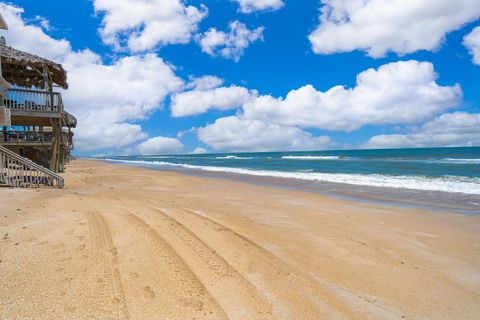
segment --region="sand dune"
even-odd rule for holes
[[[331,199],[318,194],[251,185],[230,181],[184,176],[179,174],[113,165],[91,161],[76,161],[69,166],[64,190],[34,190],[0,189],[0,319],[477,319],[480,312],[480,217],[369,205]]]

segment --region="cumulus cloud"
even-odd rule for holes
[[[455,112],[442,115],[427,123],[407,134],[400,134],[378,135],[373,137],[362,146],[366,148],[392,148],[415,147],[441,147],[448,146],[452,147],[459,146],[480,146],[480,114],[471,114],[464,112]]]
[[[332,145],[331,139],[325,136],[315,137],[309,133],[294,127],[287,127],[262,121],[246,119],[236,116],[231,116],[218,119],[212,124],[197,130],[199,140],[219,151],[251,152],[272,151],[311,150],[317,150],[324,149]]]
[[[74,114],[79,120],[78,127],[75,131],[75,140],[77,149],[81,151],[105,148],[121,148],[141,140],[146,137],[139,125],[130,123],[131,121],[144,119],[155,110],[161,107],[165,97],[183,86],[183,81],[174,74],[173,68],[156,55],[150,54],[120,58],[109,64],[104,64],[100,56],[89,50],[85,50],[77,52],[72,51],[70,43],[65,40],[56,40],[45,33],[40,27],[28,24],[22,17],[23,9],[10,5],[1,4],[2,13],[10,25],[9,30],[4,32],[9,43],[18,49],[37,54],[63,64],[68,73],[69,89],[63,93],[63,99],[66,109]]]
[[[82,57],[77,63],[77,55],[73,54],[65,58],[64,65],[69,72],[69,89],[64,94],[64,101],[67,108],[78,117],[79,123],[76,133],[77,146],[79,150],[126,146],[145,137],[138,133],[140,126],[127,124],[127,122],[145,119],[155,110],[162,107],[165,97],[182,86],[182,80],[176,77],[171,67],[156,55],[135,56],[122,58],[108,65],[103,64],[100,58],[89,60]],[[111,136],[103,136],[100,131],[96,138],[89,133],[93,127],[94,131],[101,129],[113,132]],[[127,135],[136,140],[124,140],[119,137]],[[115,128],[117,138],[113,133]]]
[[[73,54],[65,58],[64,65],[69,72],[69,79],[70,89],[64,93],[65,100],[81,114],[88,114],[93,113],[104,121],[108,119],[115,121],[120,121],[144,119],[149,113],[159,107],[168,94],[180,88],[183,84],[182,80],[176,77],[170,66],[157,56],[152,54],[126,57],[115,61],[111,64],[105,65],[98,56],[94,59],[88,59],[82,58],[80,62],[73,61],[77,55]]]
[[[336,86],[324,92],[316,90],[313,86],[308,85],[292,91],[284,99],[270,96],[260,96],[247,102],[242,109],[244,118],[261,120],[285,126],[297,126],[305,128],[315,128],[340,131],[353,131],[365,125],[406,124],[416,124],[429,120],[444,110],[458,106],[461,101],[462,93],[460,85],[446,86],[441,86],[436,83],[438,77],[431,63],[412,60],[387,64],[375,69],[370,69],[358,74],[355,88],[346,88],[342,86]]]
[[[228,59],[232,59],[238,62],[244,53],[244,50],[254,42],[259,40],[263,40],[263,35],[264,27],[260,27],[251,30],[246,27],[246,25],[238,21],[234,21],[229,24],[229,32],[218,31],[216,28],[211,28],[206,32],[204,34],[200,35],[198,41],[202,49],[202,51],[212,56],[221,56]]]
[[[182,117],[200,114],[206,112],[211,109],[223,110],[236,109],[241,107],[250,100],[257,96],[257,92],[248,90],[246,88],[233,85],[229,87],[217,87],[224,82],[217,77],[207,76],[199,78],[194,79],[186,86],[194,89],[173,95],[171,101],[171,108],[172,116],[177,117]]]
[[[174,138],[170,138],[161,136],[157,136],[149,139],[140,143],[137,147],[138,152],[142,155],[156,155],[171,154],[175,154],[183,152],[184,148],[183,144],[178,140]]]
[[[319,26],[309,37],[314,53],[328,54],[358,50],[366,51],[370,57],[381,57],[390,51],[402,55],[421,50],[437,50],[444,40],[447,33],[456,30],[480,17],[480,0],[421,0],[393,0],[389,1],[381,0],[322,0]]]
[[[208,151],[204,148],[199,147],[195,148],[192,152],[192,154],[206,154]]]
[[[172,97],[171,109],[173,117],[181,117],[200,114],[212,109],[223,110],[235,109],[241,107],[245,102],[251,98],[252,94],[248,89],[236,86],[232,86],[228,87],[223,87],[207,90],[196,90],[184,92],[177,94]]]
[[[238,3],[240,7],[240,11],[243,13],[250,13],[260,11],[273,10],[271,11],[277,10],[283,7],[285,3],[281,0],[232,0]]]
[[[141,126],[139,125],[127,123],[103,122],[99,121],[90,117],[82,118],[75,132],[75,145],[77,150],[82,151],[90,151],[108,148],[123,148],[131,145],[146,138],[147,134],[143,132]]]
[[[370,69],[358,74],[355,88],[346,88],[342,86],[336,86],[324,92],[316,90],[313,86],[307,85],[291,92],[284,98],[278,98],[268,95],[251,95],[235,115],[218,119],[213,123],[196,130],[199,140],[217,150],[234,151],[296,150],[321,149],[335,144],[327,137],[315,137],[305,130],[313,128],[335,131],[354,131],[366,125],[414,125],[429,121],[442,112],[450,108],[456,107],[461,103],[462,92],[459,85],[441,86],[436,83],[438,77],[431,63],[411,60],[387,64],[375,69]],[[190,99],[194,101],[203,101],[199,97]]]
[[[102,27],[99,31],[102,38],[105,43],[119,49],[126,45],[129,49],[135,52],[149,50],[161,45],[172,44],[185,43],[189,42],[192,36],[198,29],[198,24],[207,14],[207,8],[202,5],[200,9],[194,6],[187,6],[180,0],[94,0],[94,7],[96,12],[103,14]]]
[[[70,53],[72,49],[69,41],[62,39],[60,40],[54,39],[47,35],[42,28],[42,23],[44,26],[47,20],[38,16],[36,20],[40,25],[26,23],[22,16],[24,9],[10,4],[0,3],[0,10],[9,27],[9,31],[2,31],[2,34],[5,34],[7,45],[34,53],[43,57],[46,57],[55,61],[62,61],[66,54]]]
[[[224,80],[218,77],[210,75],[204,75],[206,76],[191,78],[189,82],[186,86],[187,89],[206,90],[213,89],[221,86],[224,82]]]
[[[474,64],[479,65],[480,65],[480,27],[476,27],[473,31],[466,36],[464,38],[464,44],[471,54],[473,58],[472,60]]]

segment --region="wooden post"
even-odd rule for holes
[[[57,173],[62,168],[60,163],[61,159],[60,155],[61,133],[61,120],[57,118],[52,118],[50,122],[51,122],[52,130],[51,158],[50,163],[50,170]],[[43,75],[45,86],[45,90],[50,92],[50,106],[52,113],[54,110],[54,101],[53,84],[49,72],[48,67],[45,63],[43,66]],[[57,112],[61,112],[58,109]]]

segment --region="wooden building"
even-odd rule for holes
[[[6,149],[43,167],[54,173],[64,172],[65,165],[70,159],[70,153],[73,148],[73,133],[71,129],[75,127],[77,123],[76,118],[64,110],[61,93],[55,89],[68,89],[66,72],[61,65],[38,56],[7,46],[3,37],[0,40],[0,139],[0,151]],[[0,27],[6,28],[6,22],[0,17]]]

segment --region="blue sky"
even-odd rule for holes
[[[389,7],[376,0],[366,1],[364,7],[355,5],[358,1],[343,2],[310,0],[205,0],[201,1],[153,0],[34,1],[18,0],[1,6],[10,29],[5,35],[8,44],[62,62],[68,72],[70,87],[64,98],[67,108],[79,118],[79,127],[76,132],[78,155],[142,153],[146,154],[233,151],[248,151],[480,145],[480,64],[480,27],[480,5],[479,1],[434,1],[437,10],[430,10],[429,1],[392,1]],[[143,73],[132,88],[145,87],[137,100],[127,77],[136,77],[136,71]],[[151,5],[156,14],[134,10],[143,3]],[[223,83],[197,85],[206,75]],[[229,34],[229,23],[237,21],[236,33]],[[356,76],[364,73],[362,85],[356,84]],[[119,66],[129,58],[133,61],[128,68]],[[336,95],[330,89],[336,86],[344,86]],[[151,78],[152,68],[163,70]],[[94,133],[110,131],[102,138]],[[184,25],[189,28],[186,32],[177,33]],[[195,8],[196,16],[185,14]],[[147,42],[137,41],[143,33]],[[149,25],[161,26],[148,32]],[[172,116],[176,109],[182,116]],[[87,91],[89,100],[81,96]],[[162,89],[155,90],[156,81]],[[286,98],[292,90],[299,91]],[[105,139],[100,144],[95,139]]]

